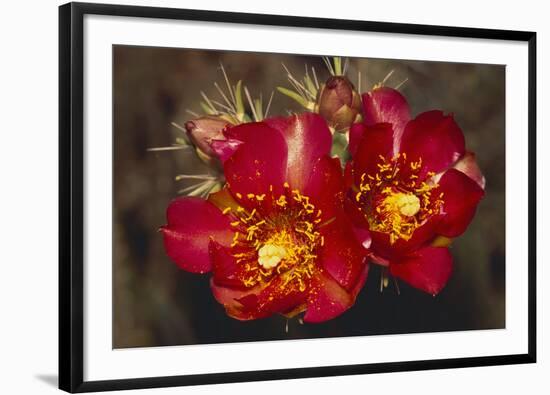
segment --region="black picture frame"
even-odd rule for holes
[[[59,7],[59,388],[69,392],[83,392],[255,381],[373,373],[531,363],[536,362],[536,33],[532,32],[374,22],[226,12],[133,6],[80,3],[69,3]],[[154,377],[100,381],[84,381],[83,318],[83,287],[84,283],[83,260],[84,205],[83,176],[84,137],[83,132],[83,19],[87,14],[197,21],[313,28],[437,36],[528,42],[528,203],[528,227],[529,233],[528,256],[528,352],[523,354],[382,363],[225,373]]]

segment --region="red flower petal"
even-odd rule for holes
[[[209,251],[212,267],[213,278],[216,284],[222,286],[244,289],[242,282],[238,277],[238,272],[239,268],[233,255],[231,255],[229,249],[224,247],[215,241],[210,241],[209,246]]]
[[[227,314],[231,317],[241,320],[247,320],[251,319],[250,314],[243,311],[242,306],[238,299],[250,294],[257,292],[259,292],[260,288],[259,286],[251,288],[245,291],[237,289],[221,286],[215,283],[214,278],[211,278],[210,283],[211,290],[215,299],[224,306]]]
[[[390,263],[390,273],[406,282],[412,286],[435,296],[439,293],[446,284],[452,272],[452,257],[447,248],[441,247],[425,247],[417,251],[413,255],[394,262]]]
[[[461,172],[455,169],[449,169],[441,178],[439,182],[439,191],[443,192],[443,210],[444,214],[441,219],[437,228],[437,232],[442,235],[448,237],[456,237],[463,233],[475,215],[477,205],[484,195],[483,189],[473,180]]]
[[[281,195],[286,176],[287,147],[284,139],[279,132],[263,123],[248,123],[229,129],[232,135],[244,143],[224,162],[224,173],[230,190],[240,203],[248,207],[256,201],[251,201],[245,197],[251,193],[257,195],[265,194],[271,196],[270,187],[273,188],[273,192],[276,196]]]
[[[246,319],[254,319],[266,317],[278,313],[283,314],[296,308],[304,303],[307,297],[307,289],[301,292],[296,286],[284,285],[285,280],[283,276],[279,276],[272,279],[269,284],[258,293],[251,293],[238,299],[242,306],[242,317],[248,317]]]
[[[278,118],[266,119],[265,123],[271,127],[279,131],[285,139],[288,149],[286,181],[295,189],[303,190],[314,166],[318,159],[330,153],[332,142],[331,134],[325,121],[322,117],[317,114],[310,112],[286,118]],[[270,151],[275,149],[275,147],[269,147]]]
[[[353,183],[354,183],[353,176],[353,165],[352,161],[348,161],[345,166],[344,171],[344,176],[343,174],[344,180],[344,184],[345,190],[347,190],[352,187]]]
[[[358,241],[365,250],[369,250],[372,243],[372,238],[368,229],[369,228],[361,228],[353,226],[353,229],[356,240]]]
[[[360,275],[364,268],[366,252],[361,246],[357,239],[350,222],[345,216],[341,215],[336,218],[333,222],[321,228],[320,232],[324,238],[324,244],[319,257],[322,266],[339,284],[347,290],[351,290],[357,282]]]
[[[397,153],[399,149],[399,143],[404,130],[405,126],[410,119],[410,112],[408,104],[405,98],[397,90],[386,87],[380,87],[362,95],[364,115],[364,122],[367,126],[371,126],[377,123],[391,123],[393,128],[395,140],[394,149],[394,153]]]
[[[349,191],[348,195],[344,201],[344,209],[348,217],[352,222],[354,226],[364,229],[368,231],[369,229],[369,224],[366,216],[355,200],[353,191]]]
[[[360,245],[367,251],[370,252],[372,241],[371,233],[369,229],[369,224],[366,217],[363,212],[352,197],[348,196],[344,201],[344,210],[349,220],[351,221],[355,238]]]
[[[304,318],[304,322],[315,323],[322,322],[337,317],[351,307],[354,302],[354,297],[342,287],[329,275],[319,271],[312,279],[312,291],[308,299],[307,309]]]
[[[339,158],[331,158],[325,156],[315,162],[308,179],[304,186],[302,193],[310,198],[310,202],[315,206],[315,208],[322,211],[321,218],[322,222],[334,217],[337,209],[340,208],[343,200],[343,180],[340,162]]]
[[[235,153],[238,148],[244,142],[234,139],[227,139],[223,140],[211,140],[210,146],[212,150],[218,157],[221,161],[223,163],[230,157]]]
[[[164,238],[164,244],[167,255],[180,267],[185,270],[196,273],[204,273],[211,270],[208,248],[209,240],[214,240],[223,245],[230,245],[232,234],[228,217],[224,215],[211,203],[198,198],[180,198],[172,201],[167,210],[167,216],[168,224],[161,228]]]
[[[453,168],[460,171],[465,174],[473,180],[483,189],[485,189],[485,183],[486,181],[476,161],[475,154],[471,152],[466,152],[466,154],[455,164]]]
[[[406,153],[409,161],[414,162],[422,159],[422,165],[420,174],[418,175],[420,179],[424,179],[428,172],[438,173],[449,168],[460,158],[465,154],[465,143],[463,133],[451,115],[445,115],[440,111],[435,110],[422,113],[408,123],[405,128],[401,141],[400,152]],[[401,170],[407,171],[407,168]]]
[[[354,175],[356,184],[360,183],[361,176],[364,174],[371,175],[377,174],[379,169],[378,165],[381,161],[380,155],[389,161],[393,156],[393,130],[391,124],[386,123],[382,123],[365,128],[362,139],[358,147],[353,161],[354,165]]]
[[[364,134],[367,128],[365,124],[361,123],[356,123],[351,126],[349,130],[349,144],[348,149],[352,157],[355,157],[358,148]]]

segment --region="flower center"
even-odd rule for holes
[[[415,195],[410,193],[396,193],[388,196],[384,201],[384,205],[385,205],[396,211],[399,211],[401,215],[408,217],[416,215],[420,209],[420,202],[419,198]]]
[[[263,268],[270,269],[275,267],[287,256],[287,252],[285,248],[281,246],[274,244],[266,244],[258,250],[258,262]]]
[[[233,220],[231,224],[234,232],[231,247],[231,252],[237,263],[237,276],[245,287],[252,287],[259,283],[267,283],[275,276],[281,275],[285,286],[292,285],[301,291],[305,290],[316,269],[318,248],[324,245],[324,239],[319,231],[322,214],[321,210],[316,209],[307,196],[303,195],[297,190],[291,190],[286,182],[283,195],[272,196],[249,194],[245,197],[253,202],[270,202],[267,206],[258,205],[258,209],[248,210],[242,207],[224,209],[223,213],[230,216]],[[244,199],[243,195],[237,194],[238,199]]]
[[[377,166],[378,170],[375,174],[363,174],[355,197],[356,201],[363,210],[369,223],[369,229],[389,235],[391,245],[400,239],[409,240],[416,229],[425,223],[429,217],[439,212],[443,202],[443,193],[436,194],[433,189],[439,186],[430,180],[435,174],[430,172],[425,176],[421,176],[422,166],[422,159],[415,162],[408,161],[405,153],[398,155],[390,160],[380,156],[380,162]]]

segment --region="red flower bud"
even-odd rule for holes
[[[210,158],[216,156],[210,145],[213,140],[224,140],[223,130],[231,123],[222,118],[213,116],[204,116],[185,123],[185,128],[190,139],[197,149],[198,152]]]
[[[352,123],[356,122],[361,110],[361,96],[356,92],[352,83],[345,76],[331,76],[321,88],[317,97],[317,106],[319,114],[326,120],[330,127],[340,132],[346,132]]]

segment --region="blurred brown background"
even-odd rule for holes
[[[414,116],[423,111],[434,109],[452,112],[465,134],[468,149],[476,152],[480,166],[487,179],[486,195],[466,233],[453,242],[454,272],[446,288],[435,298],[400,283],[401,294],[397,295],[393,283],[380,294],[378,268],[373,266],[366,285],[354,307],[340,317],[323,324],[302,325],[294,318],[285,333],[286,319],[279,316],[251,322],[240,322],[227,317],[210,293],[207,276],[194,275],[178,269],[165,255],[158,228],[165,223],[165,209],[178,190],[190,184],[173,181],[176,174],[201,172],[201,164],[190,151],[148,152],[147,148],[171,145],[181,132],[169,125],[173,121],[182,125],[190,118],[186,108],[199,112],[199,93],[202,89],[210,96],[217,97],[213,82],[224,82],[218,64],[223,64],[233,82],[241,78],[254,96],[262,92],[265,99],[276,86],[288,86],[281,62],[297,76],[303,75],[305,63],[316,68],[320,82],[329,76],[320,58],[304,56],[121,46],[114,46],[114,129],[114,191],[113,290],[114,300],[113,347],[117,348],[356,335],[389,334],[476,329],[503,328],[505,324],[505,167],[505,70],[503,66],[374,59],[351,59],[349,76],[355,84],[358,68],[362,73],[362,90],[382,80],[391,70],[395,71],[385,84],[394,87],[408,77],[408,81],[400,88],[409,101]],[[275,92],[270,115],[286,115],[286,110],[301,110],[288,98]]]

